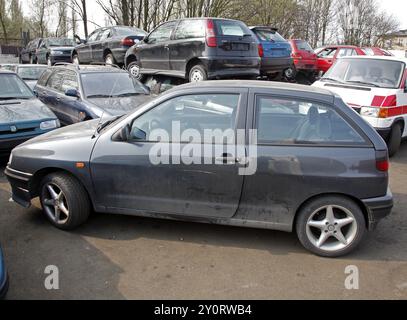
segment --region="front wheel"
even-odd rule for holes
[[[63,230],[71,230],[81,225],[87,220],[90,213],[90,202],[86,191],[80,182],[75,178],[70,175],[63,173],[54,173],[45,177],[41,184],[40,199],[43,210],[50,222],[56,227]]]
[[[196,64],[198,65],[193,66],[190,71],[189,74],[189,82],[199,82],[204,81],[208,79],[207,72],[204,66],[200,64]]]
[[[47,65],[48,67],[52,67],[53,64],[52,63],[51,57],[48,56],[47,59]]]
[[[388,146],[389,156],[392,157],[397,153],[400,147],[402,139],[402,128],[400,123],[397,123],[393,125],[387,144]]]
[[[78,54],[74,54],[72,58],[72,63],[76,65],[80,65],[80,62]]]
[[[324,196],[308,202],[299,212],[296,224],[296,229],[299,240],[306,249],[320,256],[329,257],[337,257],[345,255],[354,250],[360,243],[366,231],[366,222],[363,213],[357,204],[350,199],[339,196]]]
[[[107,54],[105,58],[105,64],[108,65],[112,65],[116,64],[116,62],[113,55],[111,54]]]

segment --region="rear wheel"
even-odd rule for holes
[[[48,67],[52,67],[52,61],[50,56],[48,56],[47,59],[47,63]]]
[[[389,156],[392,157],[397,153],[400,147],[402,138],[402,127],[400,123],[397,123],[393,125],[393,126],[387,143],[389,152]]]
[[[357,204],[351,200],[345,197],[335,196],[325,196],[316,199],[306,204],[298,214],[296,225],[296,229],[299,240],[306,249],[320,256],[331,257],[336,257],[348,254],[357,247],[363,238],[366,231],[366,222],[363,213]]]
[[[116,64],[114,57],[111,53],[110,53],[106,55],[105,59],[105,63],[108,65],[112,65]]]
[[[81,225],[87,220],[90,213],[90,202],[86,191],[80,182],[70,175],[63,173],[54,173],[45,177],[41,184],[40,198],[43,210],[50,222],[56,227],[63,230],[71,230]]]
[[[189,82],[199,82],[204,81],[208,79],[207,72],[204,66],[200,64],[197,64],[190,69],[189,76]]]
[[[134,78],[140,81],[143,81],[145,77],[141,72],[141,68],[138,61],[133,61],[128,65],[127,69],[130,75]]]

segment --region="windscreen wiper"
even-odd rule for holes
[[[343,83],[343,82],[337,79],[328,77],[324,77],[319,80],[321,81],[325,81],[323,80],[331,81],[339,83]]]
[[[362,84],[376,87],[380,87],[380,86],[374,83],[361,81],[351,80],[345,82],[349,83],[353,83],[358,84],[364,85]]]
[[[88,98],[110,98],[111,96],[112,95],[100,94],[96,94],[94,95],[90,95],[86,97]]]

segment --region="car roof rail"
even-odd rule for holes
[[[102,62],[92,62],[88,65],[103,66],[108,66],[112,67],[122,70],[124,70],[118,66],[119,65],[113,64]]]
[[[62,62],[57,62],[59,63],[55,63],[54,66],[62,66],[73,67],[77,69],[78,70],[80,70],[80,66],[72,63]]]

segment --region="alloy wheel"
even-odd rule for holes
[[[134,64],[129,68],[130,75],[131,74],[134,78],[139,79],[140,75],[140,67],[138,65]]]
[[[107,57],[106,55],[105,62],[105,63],[109,65],[113,65],[114,63],[112,58],[109,54]]]
[[[190,77],[190,82],[199,82],[204,80],[204,76],[200,70],[193,70]]]
[[[356,219],[350,210],[338,205],[328,205],[315,210],[310,216],[306,225],[306,234],[310,242],[319,249],[330,252],[344,249],[346,247],[351,244],[356,237],[358,228]]]
[[[55,184],[51,183],[46,183],[43,188],[43,197],[42,201],[45,212],[52,221],[57,224],[63,224],[67,222],[70,216],[69,209],[66,198],[62,190]]]

